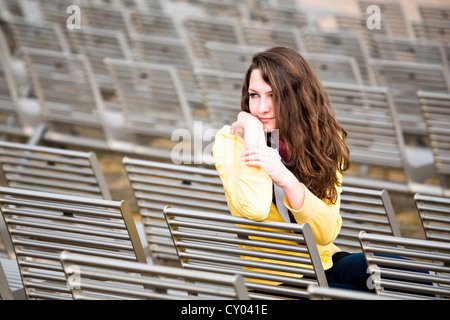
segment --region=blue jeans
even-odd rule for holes
[[[347,289],[362,291],[375,292],[367,287],[367,282],[370,275],[367,271],[367,265],[363,253],[359,253],[354,253],[339,257],[339,255],[342,253],[338,253],[333,256],[333,267],[325,271],[329,287],[333,287]]]
[[[350,254],[343,252],[337,252],[333,257],[333,267],[325,271],[329,287],[348,289],[360,291],[374,292],[374,289],[369,288],[368,283],[373,283],[367,279],[371,276],[367,271],[368,268],[364,256],[363,252]],[[419,270],[412,270],[413,271],[427,273],[427,271]],[[409,269],[390,267],[394,269],[410,270],[412,269]],[[379,255],[381,256],[385,256],[389,257],[389,255]],[[402,259],[409,260],[406,258],[400,258]]]

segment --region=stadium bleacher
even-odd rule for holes
[[[0,0],[0,136],[1,162],[8,164],[14,156],[14,170],[7,174],[14,178],[32,162],[43,159],[49,186],[56,185],[57,166],[42,154],[45,150],[59,150],[65,161],[70,150],[118,156],[122,167],[131,157],[163,164],[157,171],[153,169],[149,174],[170,183],[174,176],[164,169],[167,164],[182,163],[203,170],[214,170],[210,158],[210,130],[218,130],[238,113],[243,74],[254,52],[273,46],[289,46],[299,51],[308,59],[328,91],[337,116],[349,133],[349,147],[356,165],[344,179],[344,186],[386,193],[396,202],[396,197],[407,198],[412,204],[416,192],[425,197],[440,197],[445,203],[450,195],[448,177],[450,130],[445,121],[450,114],[450,5],[428,4],[425,0],[408,2],[397,0],[352,0],[352,13],[333,6],[315,6],[314,1],[284,0]],[[128,177],[134,186],[126,185],[130,193],[141,192],[126,200],[137,203],[136,210],[143,209],[145,201],[158,199],[158,207],[147,209],[162,217],[165,205],[183,207],[183,200],[175,201],[177,194],[164,194],[165,188],[145,188],[143,181],[135,180],[143,172],[134,172]],[[26,273],[26,266],[18,270],[16,261],[23,253],[8,254],[0,241],[0,299],[24,298],[8,278],[11,274]],[[6,223],[0,218],[0,239],[16,236],[35,226],[42,222],[31,213],[22,212],[22,224]],[[442,294],[439,298],[448,299],[449,271],[446,265],[435,268]],[[378,6],[381,19],[380,29],[369,28],[367,7]],[[382,185],[374,176],[372,165],[385,172],[396,170],[402,181],[384,176]],[[449,231],[450,226],[447,215],[439,219],[439,230]],[[13,220],[10,208],[0,204],[1,215]],[[23,153],[9,151],[6,146],[24,144]],[[51,276],[46,274],[35,285],[43,288]],[[195,188],[195,181],[187,177],[180,184]],[[110,193],[114,201],[123,201],[123,194]],[[154,251],[150,236],[144,245]],[[63,214],[62,220],[70,223],[71,216]],[[5,178],[0,186],[11,187]],[[123,179],[127,179],[127,172],[121,167]],[[339,299],[339,291],[335,291],[332,299]],[[322,21],[333,21],[326,28]],[[58,297],[56,290],[47,297]],[[163,203],[169,195],[172,203]],[[29,188],[33,179],[24,182]],[[424,247],[429,239],[421,238]],[[65,193],[72,194],[68,184]],[[180,268],[186,261],[174,264]],[[408,16],[414,10],[416,18]],[[400,233],[394,232],[393,236],[400,238]],[[379,289],[377,299],[384,293]],[[414,149],[412,156],[406,149]]]

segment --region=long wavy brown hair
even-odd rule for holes
[[[346,142],[347,132],[339,125],[325,89],[317,77],[313,69],[298,51],[285,47],[275,47],[255,54],[245,76],[242,91],[241,109],[249,113],[249,94],[248,90],[251,72],[257,68],[261,71],[264,81],[271,87],[277,127],[281,141],[286,147],[289,157],[290,168],[297,177],[313,194],[322,199],[328,199],[331,203],[335,203],[337,199],[336,185],[339,185],[337,170],[342,174],[350,168],[350,157]]]

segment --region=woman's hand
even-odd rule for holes
[[[232,124],[230,132],[232,134],[236,133],[240,135],[244,138],[246,148],[257,146],[266,146],[265,136],[262,123],[258,118],[247,112],[240,112],[237,117],[237,121]]]
[[[262,124],[258,118],[247,112],[242,111],[238,114],[237,119],[237,121],[232,124],[231,127],[230,133],[232,134],[237,133],[241,135],[243,137],[245,131],[249,129],[256,128],[260,125],[262,125]]]
[[[276,150],[272,148],[265,145],[259,145],[244,148],[241,159],[246,165],[251,166],[259,167],[267,172],[270,176],[274,182],[282,187],[286,182],[286,178],[289,172],[282,162],[279,155]]]

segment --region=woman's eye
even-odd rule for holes
[[[249,96],[251,98],[256,98],[258,95],[255,93],[250,93]]]

